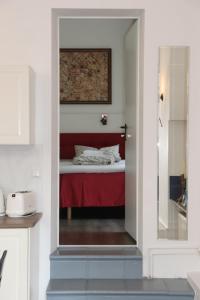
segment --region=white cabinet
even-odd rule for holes
[[[0,287],[0,299],[9,300],[37,300],[37,284],[38,274],[35,273],[32,277],[33,271],[35,272],[38,264],[38,259],[37,254],[34,249],[38,246],[38,241],[35,240],[37,228],[36,226],[32,228],[18,229],[0,229],[0,258],[4,250],[7,250],[7,254],[3,268],[2,279]]]
[[[19,144],[23,145],[31,143],[32,136],[31,131],[31,117],[32,113],[31,108],[31,74],[32,72],[30,66],[0,66],[0,144]]]

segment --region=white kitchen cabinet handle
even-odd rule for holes
[[[4,250],[2,256],[0,260],[0,284],[2,279],[3,268],[5,260],[7,254],[7,250]]]

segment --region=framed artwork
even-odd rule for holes
[[[111,60],[111,49],[104,48],[96,49],[70,49],[60,49],[60,104],[112,104]]]

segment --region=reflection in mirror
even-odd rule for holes
[[[157,145],[158,153],[158,239],[187,240],[187,209],[188,205],[187,182],[187,114],[188,92],[188,71],[189,47],[161,47],[159,50],[159,77],[158,122],[158,141]]]

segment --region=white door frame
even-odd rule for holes
[[[136,238],[137,240],[137,245],[141,250],[142,246],[142,226],[139,228],[138,224],[142,224],[142,205],[143,201],[142,194],[142,164],[143,160],[142,153],[142,145],[143,137],[142,133],[143,113],[143,46],[144,10],[132,9],[56,9],[52,9],[52,77],[52,120],[52,183],[52,201],[51,210],[52,212],[51,217],[52,249],[56,243],[57,248],[59,246],[59,138],[60,118],[59,95],[59,24],[60,19],[66,18],[67,19],[136,19],[138,22],[139,53],[138,62],[140,72],[139,76],[138,99],[137,103],[139,116],[138,117],[138,153],[141,157],[138,157],[138,194],[136,206],[137,206],[137,216],[136,220],[137,234]],[[88,245],[94,247],[101,247],[101,245]],[[103,245],[104,247],[108,245]]]

